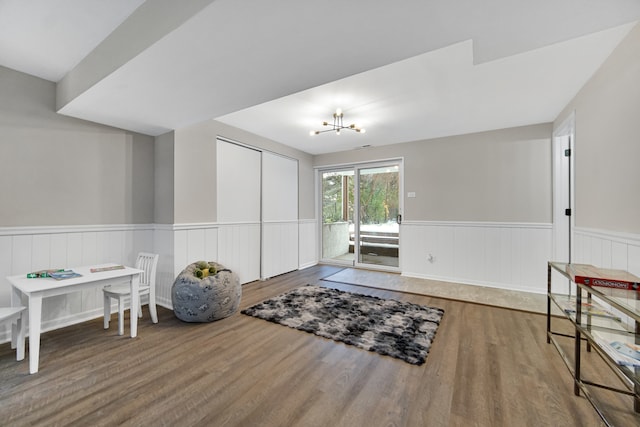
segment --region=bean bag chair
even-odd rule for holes
[[[172,286],[171,294],[174,313],[178,319],[187,322],[210,322],[230,316],[237,311],[241,297],[241,287],[237,274],[217,263],[213,262],[198,261],[186,267],[178,276]]]

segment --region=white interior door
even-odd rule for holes
[[[262,152],[262,275],[264,279],[298,269],[298,161],[268,152]]]
[[[573,211],[573,183],[572,168],[574,127],[573,116],[570,116],[559,128],[554,131],[552,143],[553,147],[553,235],[553,261],[560,262],[572,262],[572,250],[571,245],[572,241]],[[553,268],[551,282],[553,287],[552,291],[571,289],[570,281]]]
[[[553,239],[554,243],[553,252],[554,261],[561,262],[568,262],[572,261],[571,245],[572,241],[573,209],[573,186],[574,179],[573,172],[574,128],[573,116],[571,116],[554,131],[552,143],[553,147]]]
[[[237,273],[242,283],[258,280],[261,276],[261,152],[247,147],[221,140],[217,140],[217,220],[219,224],[218,243],[218,254],[219,262]]]

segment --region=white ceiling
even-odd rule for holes
[[[0,0],[0,65],[20,71],[52,81],[58,81],[75,66],[136,9],[145,1],[143,0]]]
[[[640,0],[542,0],[535,2],[453,0],[353,1],[245,0],[183,0],[179,2],[123,0],[0,0],[0,65],[50,80],[64,87],[81,82],[79,89],[61,103],[60,113],[147,134],[156,135],[212,118],[313,154],[345,150],[367,145],[381,145],[552,121],[603,62],[640,17]],[[368,129],[366,134],[353,133],[309,135],[310,129],[319,129],[338,106],[344,110],[346,124],[355,123]]]

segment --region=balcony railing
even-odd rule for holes
[[[384,231],[362,231],[360,234],[360,252],[363,254],[394,257],[398,257],[399,239],[399,232]],[[349,252],[354,254],[355,232],[350,232],[349,243]]]

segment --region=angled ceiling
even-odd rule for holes
[[[212,118],[314,154],[355,148],[365,145],[380,145],[552,121],[640,18],[640,3],[636,0],[544,0],[533,2],[459,0],[444,2],[434,0],[380,1],[212,0],[183,0],[179,2],[127,0],[0,0],[0,65],[57,82],[57,107],[60,113],[151,135],[156,135]],[[323,134],[311,137],[308,130],[319,128],[338,106],[345,112],[345,122],[367,127],[367,134]]]

